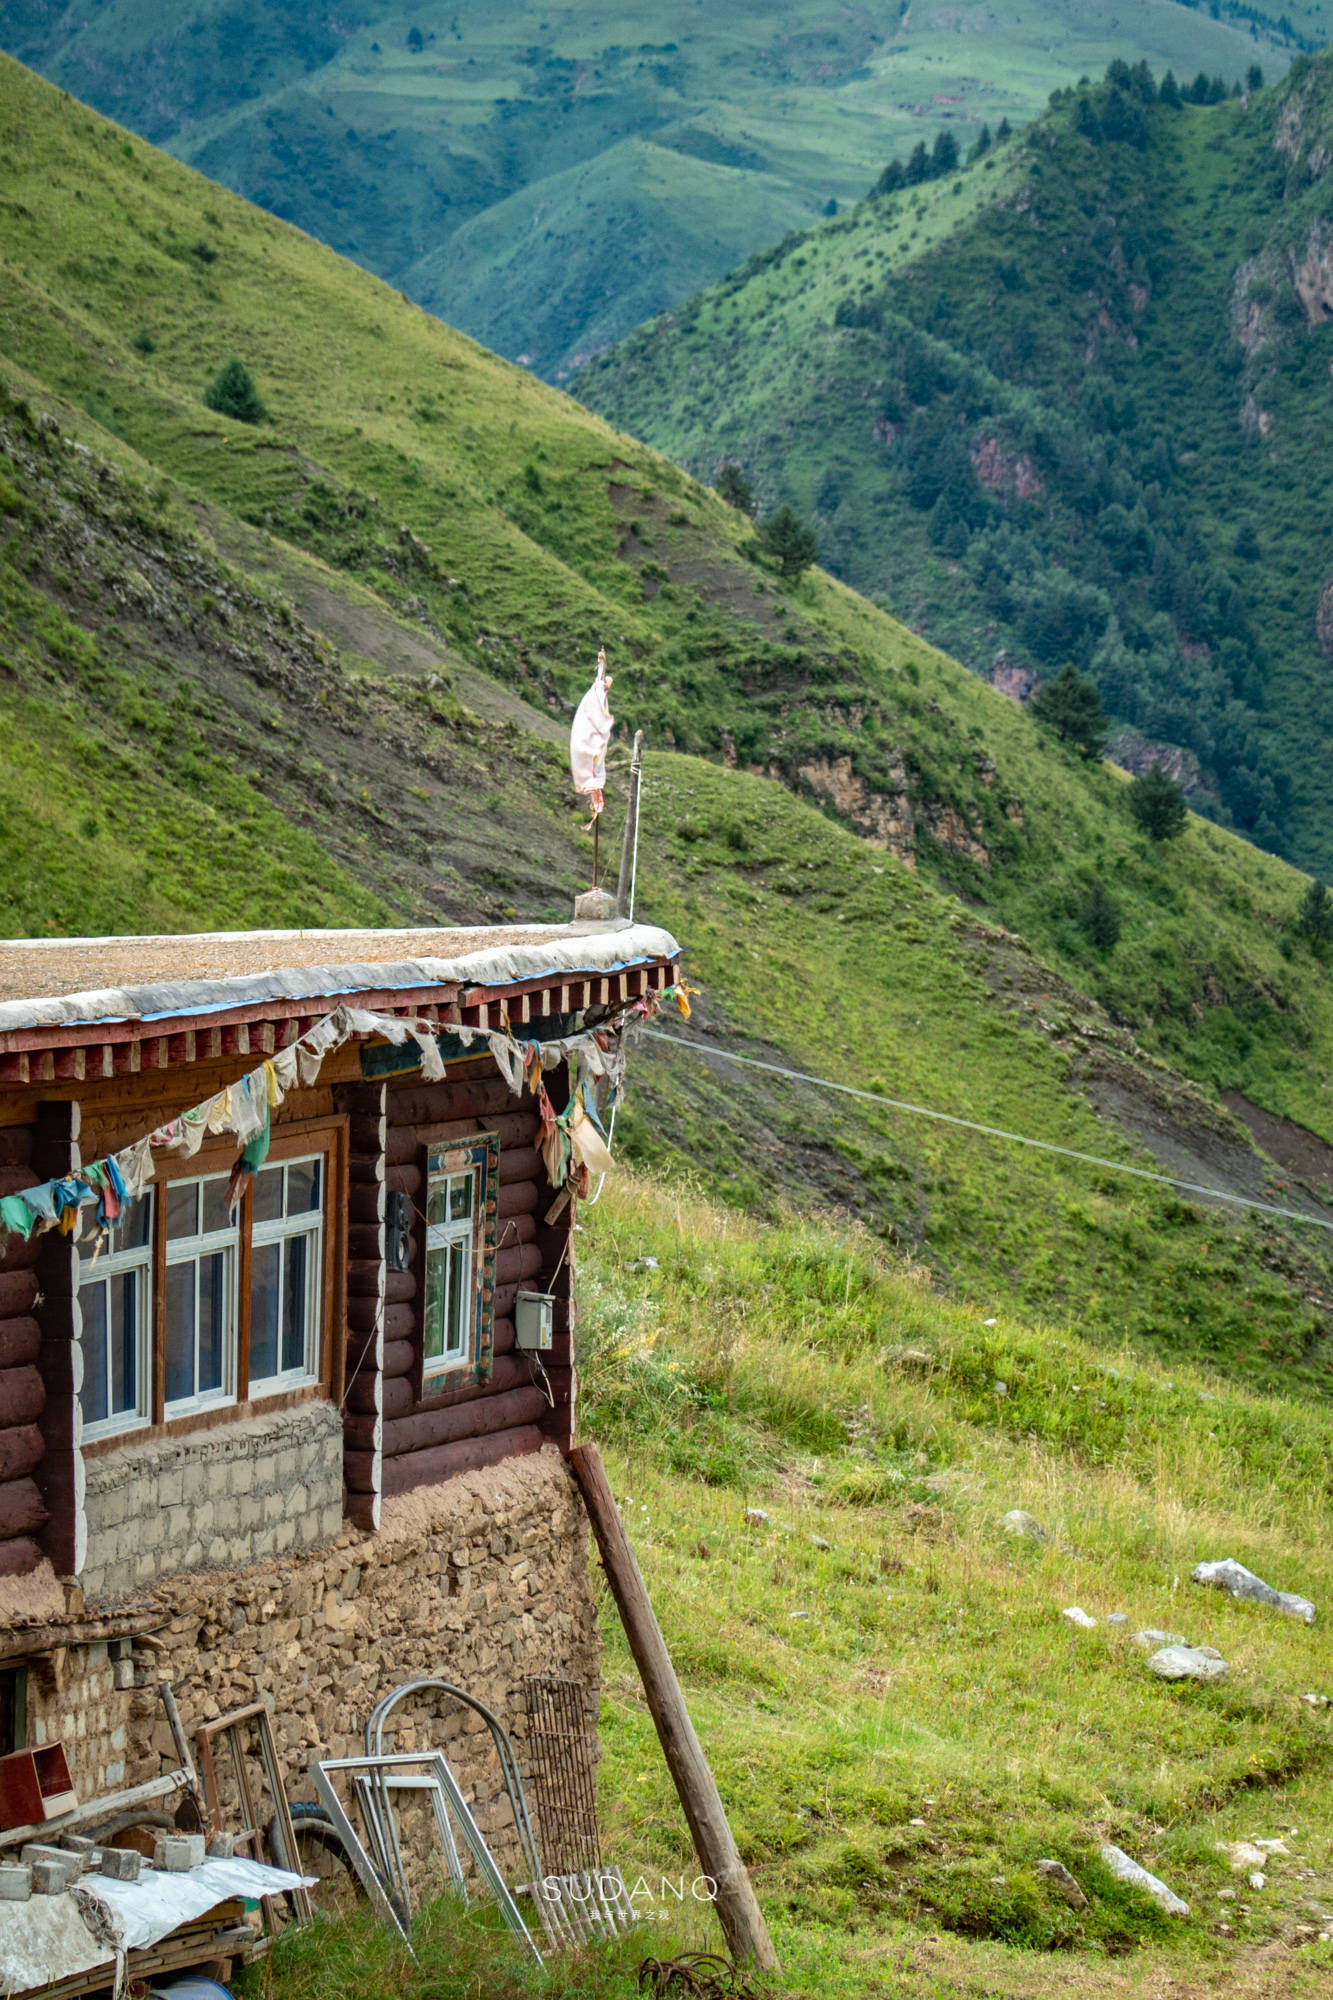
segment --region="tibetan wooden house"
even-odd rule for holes
[[[600,1113],[618,1078],[623,1030],[675,983],[676,943],[661,929],[619,922],[472,931],[266,933],[0,944],[0,1385],[0,1752],[62,1736],[82,1795],[158,1770],[131,1703],[147,1667],[172,1672],[183,1704],[266,1689],[281,1723],[289,1700],[301,1719],[280,1738],[294,1782],[303,1758],[353,1745],[371,1697],[414,1668],[469,1680],[500,1702],[522,1671],[596,1673],[580,1514],[563,1459],[573,1436],[574,1215]]]

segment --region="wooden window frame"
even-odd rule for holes
[[[417,1221],[414,1266],[417,1305],[413,1365],[413,1401],[424,1404],[458,1389],[468,1378],[480,1386],[489,1380],[492,1367],[500,1147],[497,1134],[481,1132],[450,1142],[427,1144],[421,1148],[421,1205]],[[473,1216],[472,1283],[475,1304],[467,1354],[444,1366],[425,1370],[424,1340],[429,1189],[432,1175],[455,1175],[471,1168],[479,1177]]]
[[[194,1157],[169,1156],[156,1162],[150,1328],[150,1421],[83,1441],[83,1454],[89,1458],[132,1444],[196,1432],[315,1400],[338,1400],[342,1393],[346,1338],[345,1282],[348,1167],[348,1118],[344,1115],[286,1122],[275,1128],[265,1166],[321,1153],[325,1161],[319,1294],[318,1365],[313,1379],[256,1398],[249,1395],[253,1183],[246,1186],[238,1214],[234,1343],[235,1395],[169,1418],[165,1411],[166,1328],[165,1319],[167,1189],[175,1182],[204,1179],[221,1171],[229,1173],[236,1160],[235,1144],[202,1146]]]

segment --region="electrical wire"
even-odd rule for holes
[[[716,1058],[913,1115],[1049,1153],[1125,1175],[1196,1194],[1292,1222],[1305,1223],[1333,1233],[1333,1220],[1126,1164],[900,1100],[696,1042],[679,1035],[641,1025],[636,1033],[709,1058]]]

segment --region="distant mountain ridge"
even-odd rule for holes
[[[1256,54],[1275,75],[1311,36],[1333,31],[1333,0],[1294,4],[1282,18],[1238,4],[1190,6],[1187,0],[1121,0],[1113,19],[1077,0],[876,0],[834,10],[815,0],[729,0],[725,8],[662,0],[647,12],[618,0],[552,5],[506,0],[475,10],[436,0],[405,8],[380,0],[197,0],[166,12],[153,0],[104,0],[92,8],[50,0],[0,0],[0,46],[136,131],[382,276],[469,334],[553,379],[782,236],[859,197],[891,154],[948,125],[967,144],[985,120],[1025,122],[1043,107],[1048,92],[1120,56],[1237,78]]]
[[[574,385],[583,400],[706,478],[731,457],[755,479],[766,507],[787,500],[816,520],[827,565],[1009,692],[1021,695],[1069,659],[1099,682],[1130,766],[1160,756],[1182,772],[1200,806],[1314,870],[1333,872],[1333,463],[1326,449],[1333,399],[1333,55],[1301,56],[1283,83],[1209,107],[1162,101],[1147,68],[1117,65],[1111,81],[1063,93],[1042,121],[953,176],[886,195],[783,244],[592,364]]]

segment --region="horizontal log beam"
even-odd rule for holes
[[[535,1181],[540,1189],[545,1180],[545,1169],[540,1155],[534,1146],[502,1148],[499,1161],[498,1181],[502,1187],[515,1182]]]
[[[44,1450],[44,1441],[42,1429],[36,1423],[13,1426],[0,1430],[0,1479],[5,1481],[23,1476],[33,1471],[40,1461]]]
[[[385,1344],[384,1357],[382,1372],[386,1379],[395,1376],[405,1376],[410,1373],[413,1365],[415,1350],[412,1340],[400,1339]]]
[[[539,1190],[535,1179],[504,1184],[498,1191],[497,1212],[499,1219],[503,1221],[511,1217],[534,1214],[538,1204]]]
[[[496,1262],[496,1287],[520,1284],[537,1275],[542,1267],[542,1253],[535,1243],[528,1243],[498,1251]]]
[[[411,1085],[390,1090],[388,1116],[393,1127],[426,1125],[453,1119],[482,1117],[508,1109],[516,1101],[504,1078],[496,1075],[484,1078],[466,1078],[429,1085]]]
[[[0,1542],[0,1577],[27,1575],[37,1568],[42,1559],[37,1543],[26,1536]]]
[[[386,1497],[405,1492],[423,1484],[436,1483],[465,1472],[486,1468],[508,1457],[530,1454],[540,1450],[545,1440],[538,1425],[527,1425],[481,1437],[470,1438],[424,1451],[408,1453],[383,1461],[383,1490]]]
[[[392,1458],[430,1450],[465,1439],[481,1437],[522,1425],[539,1423],[549,1406],[542,1388],[532,1385],[517,1386],[498,1393],[472,1385],[472,1393],[460,1401],[384,1422],[382,1447],[386,1464]]]
[[[39,1370],[31,1364],[0,1370],[0,1410],[10,1426],[25,1425],[40,1417],[45,1407],[45,1389]]]
[[[537,1223],[532,1213],[519,1213],[507,1217],[498,1227],[497,1248],[507,1249],[517,1244],[533,1243],[537,1235]]]
[[[48,1511],[37,1486],[31,1478],[22,1477],[0,1484],[0,1538],[9,1539],[34,1533],[42,1527],[48,1518]]]
[[[0,1318],[9,1318],[28,1314],[34,1306],[38,1291],[38,1283],[35,1271],[0,1272]]]
[[[37,1361],[40,1349],[41,1333],[37,1319],[29,1317],[0,1320],[0,1370]],[[0,1404],[0,1421],[6,1415]]]

